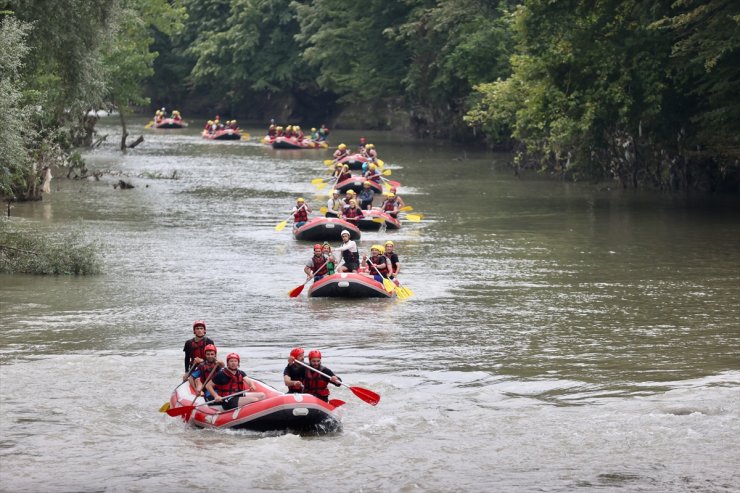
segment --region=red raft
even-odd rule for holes
[[[240,140],[242,135],[240,130],[228,129],[217,130],[217,131],[213,133],[208,132],[207,130],[203,130],[202,135],[203,138],[211,140]]]
[[[325,433],[341,430],[341,413],[337,412],[336,407],[309,394],[285,394],[258,380],[253,379],[257,392],[264,392],[267,398],[242,407],[226,411],[219,405],[201,405],[195,408],[190,416],[189,423],[201,428],[222,428],[245,429],[256,431],[287,431]],[[174,391],[170,398],[170,409],[194,405],[195,390],[188,384],[183,384]],[[203,397],[198,397],[195,404],[205,404]],[[183,419],[188,417],[186,412]]]
[[[394,296],[395,290],[389,294],[382,284],[365,275],[356,273],[338,273],[332,275],[326,276],[318,281],[313,283],[308,292],[308,297],[330,297],[353,298],[390,298]]]
[[[153,124],[153,128],[162,129],[177,129],[187,127],[188,124],[181,120],[176,120],[171,118],[167,118]]]
[[[359,229],[363,231],[377,231],[384,226],[390,230],[398,230],[401,226],[401,222],[396,218],[381,210],[376,208],[377,209],[365,210],[363,211],[364,217],[359,219],[357,222]],[[385,222],[376,219],[381,217]]]
[[[315,141],[305,138],[301,140],[295,138],[277,137],[272,140],[271,144],[274,149],[315,149],[328,148],[328,143],[321,141]]]
[[[334,186],[334,190],[335,189],[341,192],[339,193],[345,194],[349,189],[354,190],[357,194],[362,190],[364,182],[367,181],[370,183],[370,187],[378,194],[383,193],[383,187],[379,183],[372,180],[367,180],[366,178],[357,176],[359,177],[353,177],[342,181]]]
[[[341,164],[346,164],[350,170],[361,170],[363,164],[368,162],[367,158],[361,154],[353,154],[342,158],[337,162]]]
[[[359,228],[353,224],[337,218],[318,217],[309,220],[308,222],[299,228],[293,228],[293,235],[296,240],[313,241],[328,241],[332,240],[341,241],[341,231],[346,230],[350,232],[350,239],[355,240],[360,239],[361,234]]]

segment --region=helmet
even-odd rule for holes
[[[315,244],[313,247],[313,249],[314,251],[318,250],[322,250],[322,248],[323,248],[321,244]]]
[[[321,359],[322,356],[320,351],[318,350],[311,350],[308,355],[309,359],[309,360],[315,358]]]
[[[362,137],[360,139],[360,143],[364,144],[366,142],[366,138]]]
[[[312,127],[311,130],[311,132],[316,132],[316,128],[314,127]]]
[[[341,193],[337,190],[335,189],[331,191],[331,193],[332,195]]]
[[[352,189],[351,189],[346,192],[346,195],[354,195],[357,193]]]
[[[354,199],[352,199],[349,201],[350,205],[357,205],[357,201]]]
[[[349,231],[347,230],[342,230],[341,234],[339,235],[341,236],[348,235],[346,236],[351,236]]]
[[[387,198],[395,198],[395,194],[391,193],[390,192],[387,196],[389,197]]]
[[[385,246],[394,246],[394,242],[390,240],[389,240],[385,242]]]
[[[365,181],[363,184],[363,187],[368,187],[368,188],[370,187],[370,183],[369,181]]]
[[[230,359],[235,358],[239,363],[240,361],[240,356],[236,353],[229,353],[226,358],[227,364]]]
[[[217,353],[217,349],[215,345],[211,344],[207,344],[204,349],[204,353],[210,351]]]
[[[300,196],[297,200],[297,202],[305,202],[305,199],[301,197]]]
[[[369,168],[373,170],[377,168],[377,165],[373,163],[370,163],[369,166]]]
[[[397,192],[397,188],[395,187],[391,187],[389,191],[392,193],[396,193]]]
[[[290,353],[290,356],[294,358],[297,358],[304,353],[304,352],[303,348],[297,347],[295,348],[293,348]]]
[[[342,166],[342,170],[345,171],[349,171],[349,166],[345,164]]]
[[[346,145],[343,143],[338,146],[339,151],[340,150],[344,150],[346,149]]]
[[[376,244],[375,244],[371,246],[371,250],[377,250],[381,252],[385,249],[380,245]]]
[[[368,144],[367,143],[366,148],[371,149],[375,147],[374,144]]]
[[[366,162],[362,164],[362,172],[367,171],[368,166],[368,162],[367,164]]]
[[[206,328],[206,323],[202,320],[196,320],[193,324],[193,329],[194,331],[197,326],[202,326],[205,330]]]

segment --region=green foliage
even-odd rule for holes
[[[30,162],[27,145],[28,132],[22,133],[18,131],[18,122],[27,120],[30,110],[23,102],[22,85],[20,74],[23,59],[29,50],[24,41],[31,26],[10,16],[0,17],[0,195],[15,199],[16,191],[25,186],[25,178],[30,168]]]
[[[79,233],[70,234],[57,237],[47,237],[36,234],[14,230],[7,221],[0,221],[0,273],[7,274],[66,275],[93,275],[101,273],[100,245],[94,242],[85,242]]]

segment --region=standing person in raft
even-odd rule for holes
[[[288,393],[303,393],[304,391],[305,367],[304,367],[294,361],[296,360],[303,361],[304,357],[304,352],[303,348],[297,347],[291,350],[288,360],[288,364],[285,368],[283,373],[285,385],[288,387]]]
[[[210,338],[206,337],[206,323],[202,320],[196,320],[193,324],[193,329],[194,337],[186,342],[183,350],[185,353],[185,371],[188,372],[192,365],[201,363],[205,357],[204,349],[208,345],[214,345],[214,342]]]
[[[221,404],[224,410],[228,410],[243,406],[261,400],[265,398],[265,394],[261,392],[256,392],[256,388],[253,381],[247,376],[245,372],[239,369],[240,361],[240,356],[236,353],[230,353],[226,359],[226,367],[217,373],[213,379],[207,383],[206,387],[216,402]],[[244,394],[234,395],[243,391],[248,391]]]
[[[321,365],[321,360],[322,356],[319,350],[313,350],[309,352],[309,363],[311,367],[327,375],[332,378],[328,378],[310,369],[305,369],[305,392],[325,401],[328,402],[330,393],[328,387],[328,383],[330,382],[337,387],[341,385],[341,379],[337,376],[328,368]]]

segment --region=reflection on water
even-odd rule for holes
[[[740,278],[738,200],[717,197],[695,199],[553,182],[538,176],[517,178],[504,167],[506,157],[430,142],[411,142],[381,133],[367,134],[402,186],[399,194],[426,218],[394,232],[362,234],[361,248],[393,238],[403,266],[403,279],[416,293],[408,300],[289,299],[287,292],[305,280],[302,265],[311,256],[311,244],[293,241],[289,229],[276,233],[274,226],[287,217],[296,197],[304,195],[317,211],[326,199],[309,182],[327,172],[322,162],[331,151],[275,151],[253,142],[216,142],[199,139],[195,126],[182,132],[145,132],[146,142],[123,157],[111,144],[88,155],[90,166],[112,171],[99,182],[57,180],[48,201],[14,205],[14,226],[57,234],[73,229],[105,244],[105,274],[92,278],[0,277],[0,313],[4,330],[1,346],[0,491],[150,490],[212,488],[236,470],[260,471],[237,479],[240,489],[291,491],[341,490],[506,491],[594,489],[656,491],[738,489],[737,461],[740,403],[740,332],[737,325]],[[289,349],[296,345],[323,350],[325,364],[351,384],[372,389],[383,396],[379,407],[370,407],[342,388],[332,394],[346,401],[344,431],[336,437],[308,438],[192,430],[158,412],[182,371],[182,348],[194,319],[205,318],[221,353],[237,350],[248,373],[278,387]],[[315,451],[325,464],[320,485],[306,480],[316,472]],[[331,142],[355,143],[360,133],[339,134]],[[117,191],[111,186],[123,176],[137,188]]]

